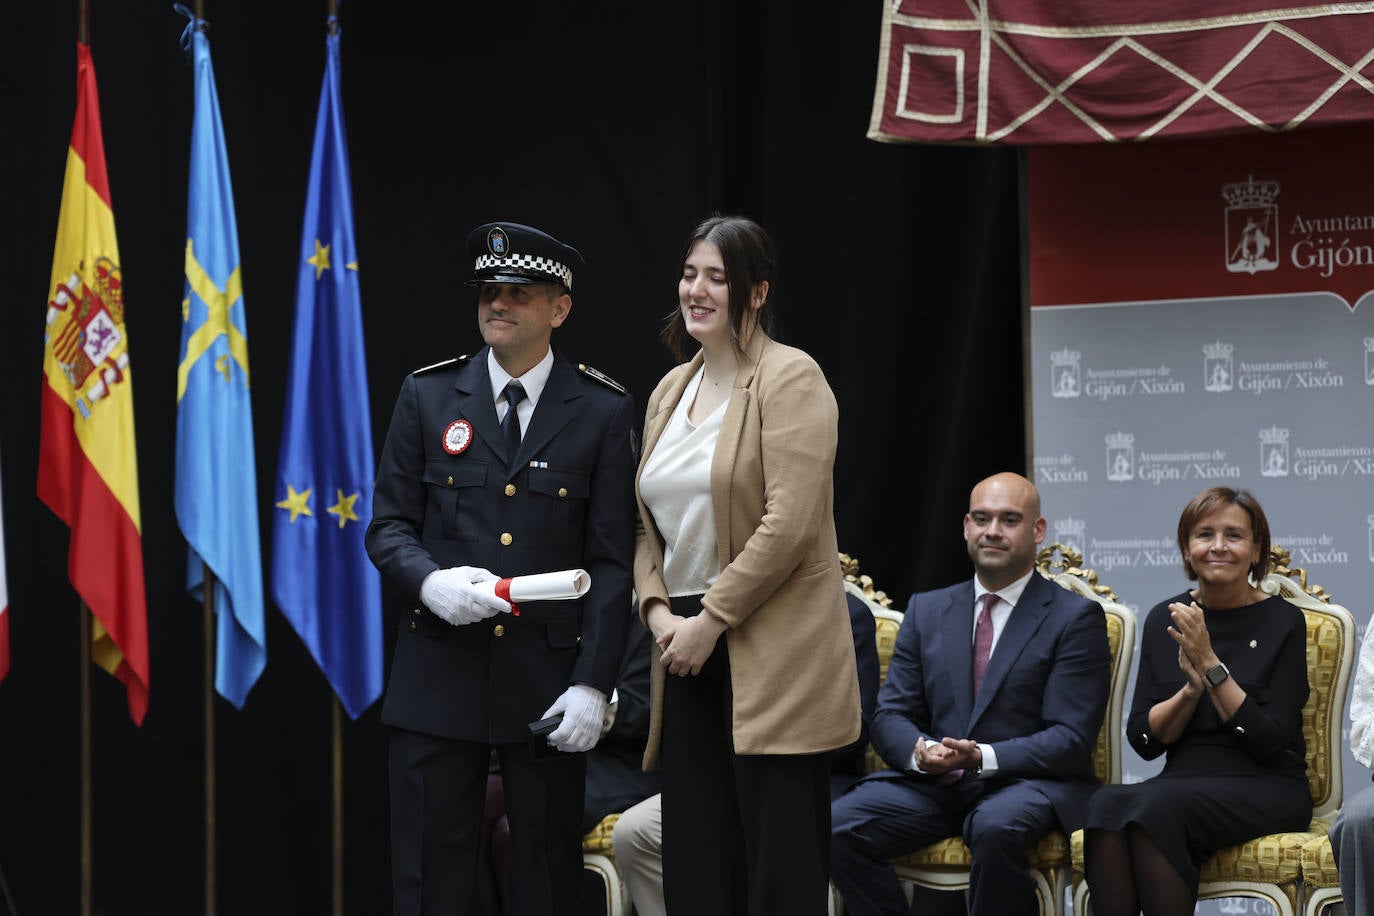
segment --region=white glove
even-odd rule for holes
[[[479,583],[496,580],[497,576],[485,569],[464,566],[435,570],[425,578],[420,589],[420,600],[435,614],[454,626],[473,623],[511,610],[508,602],[495,596],[494,592],[474,587]]]
[[[564,719],[548,737],[547,741],[561,751],[570,752],[585,752],[595,746],[601,734],[601,726],[607,703],[605,695],[596,689],[586,685],[576,684],[569,687],[540,718],[547,718],[562,713]]]

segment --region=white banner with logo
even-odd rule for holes
[[[1374,577],[1374,337],[1374,185],[1365,176],[1374,130],[1364,126],[1234,140],[1032,150],[1030,154],[1030,223],[1032,468],[1049,524],[1047,540],[1071,545],[1137,615],[1187,587],[1175,534],[1181,509],[1200,490],[1221,484],[1253,491],[1268,514],[1274,543],[1291,550],[1292,562],[1354,614],[1362,635],[1374,603],[1368,588]],[[1157,773],[1162,762],[1145,763],[1127,745],[1122,756],[1127,782]],[[1199,912],[1262,913],[1270,907],[1257,901],[1230,900],[1200,905]],[[1369,785],[1369,774],[1345,749],[1344,781],[1347,796]]]

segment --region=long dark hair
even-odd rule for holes
[[[759,327],[768,333],[773,325],[773,295],[777,281],[775,250],[770,237],[757,223],[746,217],[715,214],[698,224],[685,243],[680,261],[684,263],[696,242],[705,241],[715,246],[721,255],[728,285],[728,320],[736,351],[742,351],[740,340],[748,324],[756,316]],[[666,317],[659,337],[678,361],[684,360],[690,338],[678,304]],[[758,310],[751,308],[752,291],[763,282],[769,283],[769,296]]]

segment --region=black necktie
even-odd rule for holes
[[[513,460],[518,451],[522,436],[520,424],[516,408],[525,395],[525,391],[519,383],[512,381],[504,390],[508,408],[501,424],[508,454],[508,460]]]

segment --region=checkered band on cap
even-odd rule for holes
[[[558,261],[539,256],[513,253],[505,257],[498,257],[488,254],[478,256],[476,260],[474,270],[479,271],[491,268],[529,270],[547,274],[559,279],[567,289],[572,290],[572,270]]]

